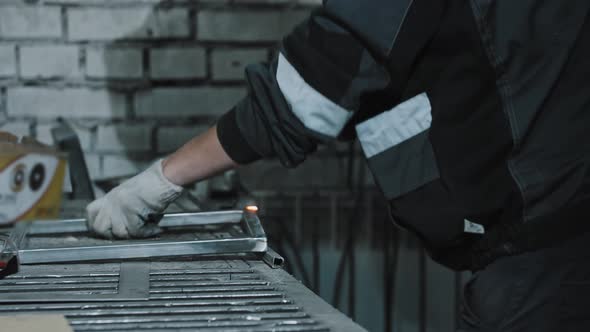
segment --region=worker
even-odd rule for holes
[[[212,127],[165,159],[159,161],[88,206],[88,227],[101,236],[119,238],[154,236],[160,230],[147,216],[161,212],[180,195],[185,184],[197,182],[223,171],[264,158],[277,158],[286,168],[299,165],[324,142],[358,138],[376,182],[388,200],[393,221],[420,237],[433,259],[450,268],[476,272],[465,288],[460,331],[590,331],[590,136],[590,36],[590,1],[508,0],[329,0],[283,39],[278,56],[269,64],[250,65],[245,72],[250,93]]]

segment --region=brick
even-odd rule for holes
[[[118,8],[85,8],[69,8],[67,12],[68,26],[68,39],[73,40],[101,40],[126,39],[179,38],[188,37],[190,33],[188,12],[186,9],[154,10],[148,7]]]
[[[41,119],[53,119],[58,117],[73,118],[96,118],[100,119],[121,118],[125,116],[126,108],[126,103],[125,96],[119,93],[113,92],[103,89],[68,88],[60,89],[55,89],[40,87],[16,87],[7,89],[7,111],[10,116],[26,116],[35,117]]]
[[[8,132],[12,134],[20,137],[25,136],[30,136],[31,132],[30,131],[30,123],[21,121],[18,121],[14,122],[10,122],[2,124],[0,124],[0,131]]]
[[[64,77],[74,77],[80,75],[79,64],[79,51],[76,46],[54,45],[45,45],[41,46],[20,46],[20,65],[21,76],[25,78],[41,78]]]
[[[97,134],[96,150],[100,152],[142,152],[151,150],[151,137],[153,126],[145,124],[118,124],[114,125],[99,126]]]
[[[59,125],[56,122],[50,123],[37,124],[36,129],[36,139],[41,142],[46,144],[53,145],[54,143],[53,137],[51,133],[51,129]],[[77,135],[82,149],[87,151],[91,149],[92,135],[93,135],[92,130],[88,128],[84,128],[80,126],[76,126],[75,124],[69,123]]]
[[[113,178],[120,177],[131,176],[135,175],[144,170],[151,165],[151,162],[141,161],[132,160],[124,156],[111,155],[103,156],[103,164],[101,178]]]
[[[303,10],[277,11],[216,11],[207,10],[199,12],[197,19],[197,35],[200,40],[253,42],[254,41],[275,41],[280,39],[294,27],[298,23],[302,21],[309,15],[309,11]]]
[[[245,67],[250,64],[266,61],[268,56],[267,50],[263,49],[251,49],[247,50],[241,49],[217,49],[212,52],[212,75],[214,80],[243,80]]]
[[[93,78],[135,79],[143,77],[143,69],[142,50],[134,48],[88,48],[86,52],[86,73],[88,77]]]
[[[136,115],[142,117],[176,118],[181,117],[214,116],[218,116],[224,113],[233,107],[246,94],[244,88],[225,87],[227,88],[200,87],[198,88],[160,88],[140,93],[136,96],[135,105]]]
[[[150,77],[156,79],[178,79],[201,78],[206,76],[206,54],[204,49],[199,47],[194,47],[190,48],[164,48],[152,49],[150,52]]]
[[[16,75],[16,60],[15,47],[11,45],[2,45],[0,48],[0,77],[10,77]]]
[[[206,131],[209,127],[196,125],[194,126],[172,127],[162,127],[158,128],[157,133],[157,153],[167,153],[172,152],[179,148],[194,137]]]
[[[61,18],[60,9],[56,7],[30,6],[2,6],[0,9],[0,39],[5,38],[58,38],[62,36]]]

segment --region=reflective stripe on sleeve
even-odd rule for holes
[[[381,153],[429,129],[432,120],[431,111],[431,105],[426,93],[422,93],[400,104],[388,111],[382,113],[359,124],[356,127],[358,137],[366,157],[370,158]]]
[[[296,117],[303,123],[306,128],[330,137],[337,137],[353,114],[349,111],[328,99],[304,81],[301,76],[282,54],[279,54],[276,78],[282,93],[287,101]]]

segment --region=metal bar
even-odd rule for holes
[[[256,214],[247,211],[243,213],[243,217],[241,220],[245,230],[248,235],[253,237],[257,237],[266,238],[266,235],[262,226],[260,220]]]
[[[183,307],[207,307],[234,306],[246,306],[251,305],[260,306],[293,304],[293,301],[280,298],[276,299],[270,298],[270,299],[218,300],[182,300],[170,302],[165,300],[163,301],[151,299],[148,301],[116,302],[90,302],[64,303],[32,304],[12,304],[9,306],[0,306],[0,313],[22,312],[27,311],[34,312],[42,309],[55,311],[60,310],[77,310],[81,309],[88,310],[120,309],[139,308],[143,308],[147,309],[152,308],[168,308],[172,313],[176,308]]]
[[[13,229],[10,233],[9,239],[13,245],[17,248],[21,248],[23,245],[25,241],[27,235],[32,225],[33,224],[29,221],[23,221],[16,223],[16,224]]]
[[[246,253],[263,252],[267,250],[267,238],[261,238],[241,238],[210,240],[200,240],[176,242],[134,242],[99,246],[77,247],[70,247],[39,249],[19,249],[20,264],[30,264],[72,262],[144,258],[169,257],[205,254]]]
[[[194,300],[199,299],[203,300],[206,299],[225,299],[234,298],[238,299],[253,298],[284,298],[284,293],[276,290],[271,291],[267,291],[263,292],[259,291],[251,291],[239,292],[212,294],[198,294],[194,293],[182,294],[152,294],[150,299],[169,300],[190,299]]]
[[[139,301],[143,303],[144,299],[130,298],[121,297],[118,293],[112,293],[78,293],[74,294],[58,293],[51,294],[44,297],[38,294],[3,293],[0,299],[0,304],[24,303],[78,303],[81,301],[90,301],[98,303],[105,302],[103,303],[134,301]],[[218,300],[237,299],[241,300],[245,299],[284,298],[284,294],[279,291],[274,290],[270,291],[239,291],[223,293],[182,293],[160,294],[150,294],[150,300],[167,300],[168,302],[180,300]]]
[[[271,268],[275,269],[280,268],[283,266],[285,259],[269,247],[267,249],[263,257],[263,261],[268,264]]]
[[[4,294],[8,292],[12,293],[33,292],[43,292],[72,291],[76,291],[81,289],[85,291],[114,291],[118,288],[116,283],[94,283],[92,284],[88,284],[80,285],[76,284],[62,285],[44,285],[40,286],[30,285],[4,285],[0,286],[0,293]]]
[[[8,285],[24,285],[33,287],[38,286],[45,286],[52,287],[56,285],[70,285],[68,284],[82,285],[100,283],[117,283],[119,278],[94,278],[96,279],[87,278],[85,279],[81,279],[76,280],[68,279],[57,279],[53,280],[49,279],[26,279],[22,280],[8,279],[8,281],[4,281],[0,282],[0,287]]]
[[[86,312],[83,310],[64,310],[59,313],[65,315],[70,319],[90,318],[95,319],[102,317],[126,317],[143,316],[175,314],[191,315],[220,314],[232,313],[237,314],[276,313],[297,312],[302,310],[301,306],[291,305],[248,306],[236,307],[231,306],[212,307],[198,308],[192,307],[180,308],[173,310],[167,308],[151,309],[101,310],[93,312]]]
[[[115,292],[109,294],[92,292],[87,293],[65,294],[66,293],[53,294],[44,298],[39,294],[35,294],[3,293],[0,299],[0,304],[7,303],[12,303],[16,302],[21,303],[50,303],[58,301],[61,302],[78,302],[82,300],[103,301],[129,301],[134,299],[129,299],[119,298],[117,293]]]
[[[424,248],[420,248],[419,253],[419,323],[418,321],[419,332],[427,332],[426,320],[427,314],[426,315],[427,307],[427,292],[426,259],[426,253]]]
[[[123,322],[126,323],[169,323],[194,322],[211,321],[211,316],[175,316],[165,315],[163,316],[137,317],[108,318],[90,319],[71,319],[69,323],[73,325],[90,324],[88,325],[110,324]],[[285,313],[267,313],[257,314],[256,318],[260,318],[260,321],[265,320],[281,319],[285,320],[296,319],[305,319],[310,317],[308,314],[300,312],[289,312]],[[215,321],[234,321],[238,319],[248,319],[248,315],[219,314],[215,316]]]
[[[266,286],[244,286],[238,285],[234,286],[230,285],[221,285],[223,286],[211,287],[190,287],[168,288],[162,288],[154,289],[150,290],[150,294],[178,294],[201,293],[232,293],[244,291],[273,291],[275,288],[264,285]]]
[[[221,274],[225,275],[232,274],[232,275],[239,274],[244,274],[251,275],[256,273],[251,269],[243,269],[239,268],[235,269],[233,268],[231,269],[213,269],[193,270],[187,269],[161,270],[151,271],[149,276],[181,276],[183,277],[195,275],[217,275]]]
[[[70,125],[62,119],[59,119],[60,125],[51,129],[52,136],[61,151],[67,152],[70,177],[72,192],[72,198],[75,199],[91,201],[95,199],[95,195],[82,149],[77,135]]]
[[[151,281],[151,287],[155,289],[156,288],[171,288],[188,287],[192,288],[201,287],[216,287],[221,285],[224,286],[268,286],[269,283],[267,281],[259,280],[225,280],[221,281],[194,282],[191,281],[171,282],[165,282]]]
[[[93,324],[81,324],[75,328],[80,331],[105,331],[113,329],[122,329],[126,330],[135,329],[139,330],[144,329],[157,329],[157,328],[170,330],[185,329],[196,329],[217,327],[221,327],[231,329],[265,328],[270,329],[279,328],[288,325],[302,326],[311,325],[318,325],[317,321],[310,319],[292,319],[286,324],[282,318],[277,320],[268,320],[262,321],[258,320],[230,321],[192,322],[141,323],[129,323],[125,321],[118,323],[112,323],[99,325]]]
[[[235,210],[230,211],[207,212],[191,213],[186,213],[166,214],[159,223],[160,227],[165,228],[188,226],[208,225],[217,224],[236,224],[241,222],[243,211]],[[86,219],[71,219],[67,220],[52,220],[36,221],[32,222],[28,230],[27,235],[44,235],[66,233],[83,233],[88,232],[86,223]]]

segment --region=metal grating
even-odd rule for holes
[[[88,298],[117,297],[119,293],[120,274],[118,269],[115,271],[82,271],[75,273],[31,273],[11,275],[0,281],[0,303],[6,302],[23,301],[35,301],[44,302],[56,300],[79,299]]]
[[[70,302],[80,301],[84,299],[106,301],[113,300],[117,301],[128,300],[146,300],[149,293],[149,263],[131,262],[124,262],[113,266],[107,270],[88,269],[72,272],[61,270],[54,271],[55,267],[45,266],[41,269],[27,269],[28,273],[22,273],[11,275],[0,281],[0,303],[11,303],[16,301],[25,302],[51,302],[55,301]]]
[[[114,274],[104,273],[106,274],[84,275],[52,275],[24,276],[10,277],[5,280],[0,282],[0,293],[5,295],[10,293],[44,293],[49,292],[53,293],[58,292],[63,294],[66,293],[74,295],[107,294],[114,294],[118,293],[118,286],[119,278],[118,274]]]
[[[240,264],[219,264],[207,266],[206,262],[173,263],[127,262],[121,263],[121,268],[116,268],[116,264],[101,264],[82,273],[74,273],[70,271],[86,269],[69,265],[31,266],[26,270],[0,281],[0,298],[5,299],[7,293],[15,297],[12,301],[0,301],[0,315],[53,313],[65,315],[75,331],[199,331],[330,331],[325,323],[313,317],[299,304],[290,297],[283,284],[269,278],[259,269],[250,267],[244,260]],[[91,294],[101,295],[110,294],[109,299],[75,301],[76,297],[85,298]],[[144,299],[126,300],[120,294],[146,294]],[[125,281],[131,276],[138,277],[137,271],[143,271],[144,276],[135,282]],[[57,295],[70,297],[69,301],[49,300]],[[111,267],[100,270],[101,265]],[[32,300],[32,293],[38,298]]]

